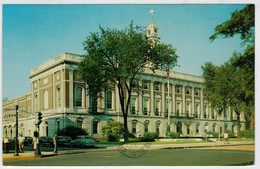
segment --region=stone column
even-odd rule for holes
[[[65,89],[64,85],[65,87],[64,82],[65,84],[64,76],[65,72],[64,74],[64,69],[62,69],[61,72],[61,99],[62,97],[61,105],[63,112],[65,110],[65,106],[64,106],[66,102],[66,95],[65,92],[66,94]],[[72,75],[73,77],[73,73],[72,71]],[[73,79],[72,77],[72,81],[73,83]]]
[[[183,96],[183,103],[182,108],[183,106],[182,111],[182,116],[185,116],[186,110],[186,104],[185,91],[186,86],[184,84],[183,87],[183,92],[182,90]]]
[[[138,107],[139,105],[138,110],[138,115],[143,115],[143,93],[141,90],[138,95]],[[142,81],[140,79],[139,83],[141,87],[142,85]]]
[[[176,104],[175,97],[176,99],[175,94],[175,86],[176,85],[172,84],[172,114],[173,112],[172,116],[174,114],[175,116],[176,109],[175,111],[176,107],[175,109],[176,105],[175,107]]]
[[[199,113],[201,113],[200,117],[202,118],[200,119],[204,119],[203,115],[204,113],[204,105],[203,101],[204,103],[203,96],[203,89],[201,89],[201,112]]]
[[[208,112],[209,118],[210,119],[212,119],[212,111],[211,113],[212,109],[210,104],[208,104],[209,108],[209,114]]]
[[[151,100],[150,105],[150,115],[153,116],[154,116],[154,81],[151,81],[151,97],[150,102]]]
[[[73,85],[74,81],[73,76],[73,70],[70,69],[69,72],[69,90],[70,88],[69,93],[69,100],[70,98],[69,105],[70,109],[73,110],[73,97],[74,99],[73,94],[74,93],[73,90],[74,92]],[[61,85],[63,82],[63,78],[62,80],[61,78],[62,81]],[[63,87],[61,91],[63,92]],[[63,77],[63,73],[62,76],[60,77]]]
[[[195,118],[195,88],[194,87],[190,88],[192,89],[192,104],[191,102],[192,106],[191,104],[192,108],[191,106],[191,112]]]

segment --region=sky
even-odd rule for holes
[[[180,56],[178,61],[179,67],[172,69],[175,71],[195,75],[202,75],[201,66],[207,62],[211,62],[216,65],[220,65],[229,60],[235,50],[239,52],[244,49],[241,45],[241,40],[239,35],[228,39],[219,38],[212,42],[208,39],[214,32],[215,27],[229,19],[233,11],[242,9],[246,6],[242,4],[238,5],[161,5],[153,5],[3,5],[2,36],[2,96],[11,99],[30,93],[30,81],[29,77],[31,70],[44,62],[65,52],[80,54],[85,54],[82,43],[91,32],[97,32],[99,24],[105,28],[112,28],[123,29],[129,25],[133,19],[135,25],[147,27],[152,20],[152,16],[149,12],[152,8],[154,11],[154,21],[157,25],[159,34],[163,43],[172,44],[176,50],[176,54]]]

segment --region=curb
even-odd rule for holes
[[[37,157],[34,155],[26,155],[24,156],[15,156],[3,157],[2,159],[3,161],[8,160],[16,160],[29,159],[33,159]]]

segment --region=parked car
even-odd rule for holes
[[[58,138],[58,142],[59,146],[66,146],[70,145],[70,143],[72,139],[70,137],[66,136],[57,136]]]
[[[41,136],[39,139],[39,141],[40,145],[47,146],[53,146],[53,139],[51,137],[45,136]]]
[[[77,136],[77,139],[73,140],[70,142],[72,147],[94,147],[96,143],[97,142],[90,137],[91,136],[85,135],[84,135]]]
[[[31,137],[26,136],[24,141],[24,145],[27,146],[32,144],[33,140],[33,138]]]

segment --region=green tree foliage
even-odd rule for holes
[[[238,84],[234,85],[239,88],[234,88],[235,93],[233,99],[233,103],[234,110],[239,109],[245,111],[246,119],[253,115],[254,109],[255,77],[255,34],[255,7],[252,3],[243,9],[238,11],[233,12],[231,18],[227,21],[215,27],[215,32],[210,38],[211,41],[214,41],[217,37],[221,36],[225,38],[230,38],[237,34],[240,35],[241,39],[243,40],[242,45],[247,45],[246,49],[242,52],[238,53],[234,52],[233,56],[230,60],[230,64],[234,67],[235,71],[234,71],[237,77],[236,81]],[[238,104],[236,106],[237,100],[242,101],[244,105]],[[234,98],[237,97],[237,99]]]
[[[61,136],[68,136],[72,138],[73,139],[77,139],[75,138],[79,135],[87,135],[88,133],[84,130],[83,129],[72,126],[68,126],[62,129],[63,130],[58,130],[57,134]]]
[[[82,79],[85,80],[88,85],[88,94],[93,97],[98,97],[102,98],[102,91],[104,91],[108,88],[108,84],[113,84],[118,88],[119,98],[124,121],[124,138],[127,143],[128,137],[127,119],[130,103],[133,84],[136,75],[144,71],[148,67],[154,71],[165,65],[169,65],[170,68],[176,66],[178,56],[175,54],[175,50],[171,45],[165,44],[154,44],[146,35],[145,29],[139,26],[134,26],[132,22],[128,27],[123,30],[104,28],[100,26],[99,32],[92,32],[83,43],[86,54],[79,66],[79,74]]]
[[[103,134],[106,134],[109,142],[112,142],[119,141],[120,137],[123,133],[124,129],[124,125],[121,123],[116,121],[112,121],[107,124],[107,125],[102,127],[102,130]]]
[[[211,41],[215,40],[218,36],[222,36],[225,38],[233,37],[236,34],[240,34],[242,41],[243,39],[243,44],[248,43],[246,42],[254,43],[255,27],[255,7],[253,4],[249,4],[251,5],[248,5],[243,9],[239,11],[237,9],[234,13],[233,11],[231,18],[227,21],[217,26],[216,25],[215,32],[210,38]]]

